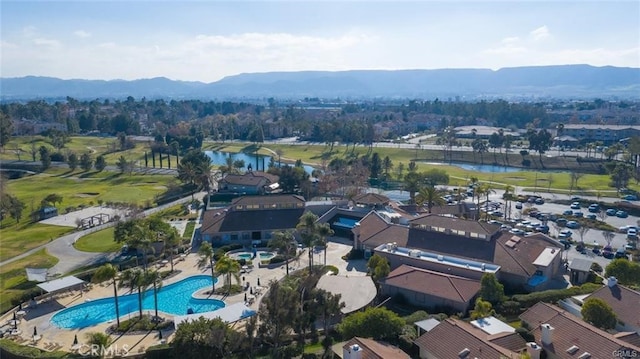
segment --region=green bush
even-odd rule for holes
[[[348,254],[343,257],[344,260],[349,260],[364,259],[364,252],[365,251],[361,250],[352,249]]]
[[[158,323],[152,321],[150,316],[144,314],[142,318],[138,317],[126,320],[120,322],[120,326],[116,327],[114,331],[122,333],[132,331],[147,331],[157,329],[165,329],[169,328],[173,326],[172,322],[165,321]]]
[[[591,293],[602,287],[602,285],[591,283],[586,283],[581,286],[568,288],[569,289],[550,290],[525,294],[514,295],[511,299],[513,301],[519,302],[521,307],[528,308],[539,302],[545,302],[554,303],[562,299],[578,295]]]
[[[339,273],[339,269],[335,266],[331,265],[328,265],[324,267],[325,274],[327,272],[331,272],[334,274],[332,275],[337,275]]]
[[[269,264],[274,264],[281,263],[285,261],[285,258],[279,255],[276,256],[270,259]]]
[[[530,331],[525,328],[521,327],[516,329],[516,333],[517,333],[527,342],[533,342],[536,340],[535,339],[532,333],[528,332]]]

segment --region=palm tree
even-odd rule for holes
[[[505,200],[505,205],[504,218],[506,221],[508,217],[510,217],[511,206],[511,202],[515,197],[514,191],[514,187],[510,185],[506,185],[504,190],[503,197],[504,202]]]
[[[445,204],[445,200],[442,197],[443,191],[438,189],[432,185],[428,185],[420,189],[416,197],[416,203],[421,206],[426,203],[429,213],[431,213],[434,206],[440,206]]]
[[[162,278],[159,272],[155,270],[149,271],[144,274],[142,281],[142,286],[146,288],[149,285],[153,285],[154,304],[155,312],[155,317],[156,321],[159,318],[158,313],[158,300],[157,295],[158,291],[162,288]]]
[[[241,267],[238,261],[227,256],[224,256],[216,262],[215,267],[216,272],[222,275],[226,275],[227,289],[227,293],[230,293],[231,289],[231,277],[233,276],[239,284],[240,279],[239,274]]]
[[[285,257],[286,267],[286,276],[290,275],[289,274],[289,258],[292,250],[296,248],[293,233],[289,231],[277,231],[273,232],[273,236],[271,240],[269,240],[268,246],[273,249],[280,253],[283,253]]]
[[[128,269],[123,272],[120,278],[120,286],[130,288],[131,292],[135,289],[137,289],[138,302],[139,312],[139,317],[142,318],[143,314],[142,307],[143,297],[146,287],[144,283],[145,272],[139,268],[135,268],[131,269]]]
[[[113,342],[112,338],[108,334],[100,332],[88,332],[86,336],[88,344],[95,346],[99,349],[99,357],[102,358],[105,356],[105,351]]]
[[[327,237],[333,236],[334,232],[330,227],[331,226],[327,223],[321,223],[323,224],[318,224],[316,229],[319,237],[319,243],[323,246],[324,250],[324,264],[326,267],[326,259],[328,242],[327,241]]]
[[[174,270],[174,262],[173,260],[175,247],[179,244],[181,238],[178,234],[177,230],[175,228],[171,228],[171,230],[163,236],[165,255],[168,250],[171,268],[171,272],[175,271]]]
[[[216,281],[214,269],[214,250],[209,242],[203,242],[198,250],[198,254],[200,258],[198,262],[198,268],[204,268],[207,266],[211,266],[212,288],[212,295],[215,291],[215,283]]]
[[[296,228],[300,233],[300,235],[304,243],[308,248],[309,266],[309,272],[313,271],[312,270],[313,262],[313,248],[316,244],[318,237],[316,226],[317,216],[311,212],[307,211],[301,217],[296,227]]]
[[[120,325],[119,317],[120,319],[117,286],[117,269],[113,266],[108,263],[99,268],[94,274],[92,278],[93,282],[101,282],[107,280],[112,280],[114,293],[115,304],[115,308],[117,327],[119,327]]]

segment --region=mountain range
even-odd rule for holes
[[[355,99],[378,98],[444,99],[454,97],[464,99],[495,98],[602,98],[640,98],[640,68],[598,67],[586,65],[545,66],[505,68],[494,71],[487,69],[389,70],[311,71],[251,73],[228,76],[216,82],[208,83],[171,80],[163,77],[128,81],[122,80],[88,80],[76,79],[64,80],[59,78],[30,76],[15,78],[0,78],[0,96],[3,101],[64,98],[68,96],[78,99],[112,98],[117,99],[131,96],[135,98],[208,99],[214,100],[235,99],[261,99],[270,97],[284,99],[299,99],[307,97]]]

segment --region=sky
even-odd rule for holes
[[[236,74],[275,71],[381,69],[498,68],[524,66],[586,64],[601,66],[640,67],[640,1],[563,1],[544,0],[460,1],[330,1],[209,1],[115,0],[107,2],[89,0],[79,1],[0,1],[0,77],[48,76],[66,79],[133,79],[165,77],[175,80],[211,82]]]

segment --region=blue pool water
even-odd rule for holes
[[[272,252],[260,252],[259,255],[260,259],[269,259],[275,257],[275,254]]]
[[[237,258],[242,259],[249,260],[251,259],[253,255],[250,253],[240,253],[236,255]]]
[[[212,299],[193,299],[192,294],[202,288],[212,287],[212,277],[205,275],[200,275],[187,278],[175,283],[162,287],[157,293],[158,310],[165,313],[176,315],[185,315],[190,307],[195,313],[199,313],[217,310],[225,306],[223,301]],[[51,322],[58,327],[70,329],[81,328],[92,326],[115,319],[115,301],[114,297],[109,297],[90,301],[65,309],[57,313],[51,318]],[[118,297],[118,305],[121,317],[131,314],[132,316],[138,314],[138,299],[137,292]],[[143,302],[143,312],[155,311],[153,287],[145,291]]]

